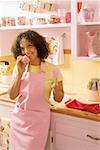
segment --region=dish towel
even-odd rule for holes
[[[100,113],[100,104],[87,104],[77,101],[79,100],[73,99],[74,100],[70,99],[69,100],[65,102],[65,105],[70,108],[78,109],[79,110],[91,112],[96,114]]]

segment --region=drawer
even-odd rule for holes
[[[57,133],[56,136],[56,150],[100,150],[100,145],[95,144],[85,141],[79,140],[81,139],[76,139],[72,137],[70,137]]]
[[[75,125],[63,124],[59,123],[61,122],[58,123],[57,121],[56,125],[55,130],[56,128],[56,133],[62,134],[66,136],[68,136],[74,138],[80,139],[94,143],[96,143],[100,145],[100,130],[98,127],[97,132],[95,131],[87,130],[83,128],[74,126]]]

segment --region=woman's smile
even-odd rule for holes
[[[20,41],[20,45],[22,52],[22,54],[28,56],[28,57],[30,60],[30,64],[32,64],[36,65],[40,64],[40,58],[38,58],[38,55],[37,50],[33,44],[26,39],[24,38]]]

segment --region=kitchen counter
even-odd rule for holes
[[[54,109],[56,108],[51,108],[51,112],[59,113],[67,115],[69,115],[82,118],[93,120],[99,122],[100,122],[100,114],[96,114],[85,111],[83,111],[79,110],[66,107],[64,108],[59,108],[61,107],[58,108]]]
[[[61,113],[67,115],[75,116],[78,117],[92,120],[100,122],[100,113],[97,114],[86,111],[79,110],[77,109],[69,108],[66,106],[65,105],[63,101],[63,103],[61,102],[60,104],[55,102],[54,106],[50,108],[52,109],[51,110],[52,112]],[[80,102],[87,104],[99,104],[100,106],[100,100],[98,101],[92,101],[88,100],[88,99],[87,95],[75,94],[77,95],[74,95],[70,98],[78,100]]]
[[[67,115],[69,115],[82,118],[88,119],[100,122],[100,114],[96,114],[85,111],[83,111],[75,109],[69,108],[64,105],[64,102],[60,102],[62,103],[55,103],[55,105],[53,106],[51,106],[51,112],[61,113]],[[6,102],[13,103],[14,105],[15,101],[10,99],[7,93],[1,93],[0,96],[0,101],[2,102]]]
[[[15,100],[12,100],[9,98],[8,91],[7,91],[0,93],[0,102],[4,102],[11,103],[15,104]]]

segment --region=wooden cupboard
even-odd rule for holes
[[[100,148],[100,122],[95,121],[82,118],[75,117],[63,114],[52,112],[51,115],[51,122],[49,135],[47,143],[47,147],[46,150],[99,150]]]

